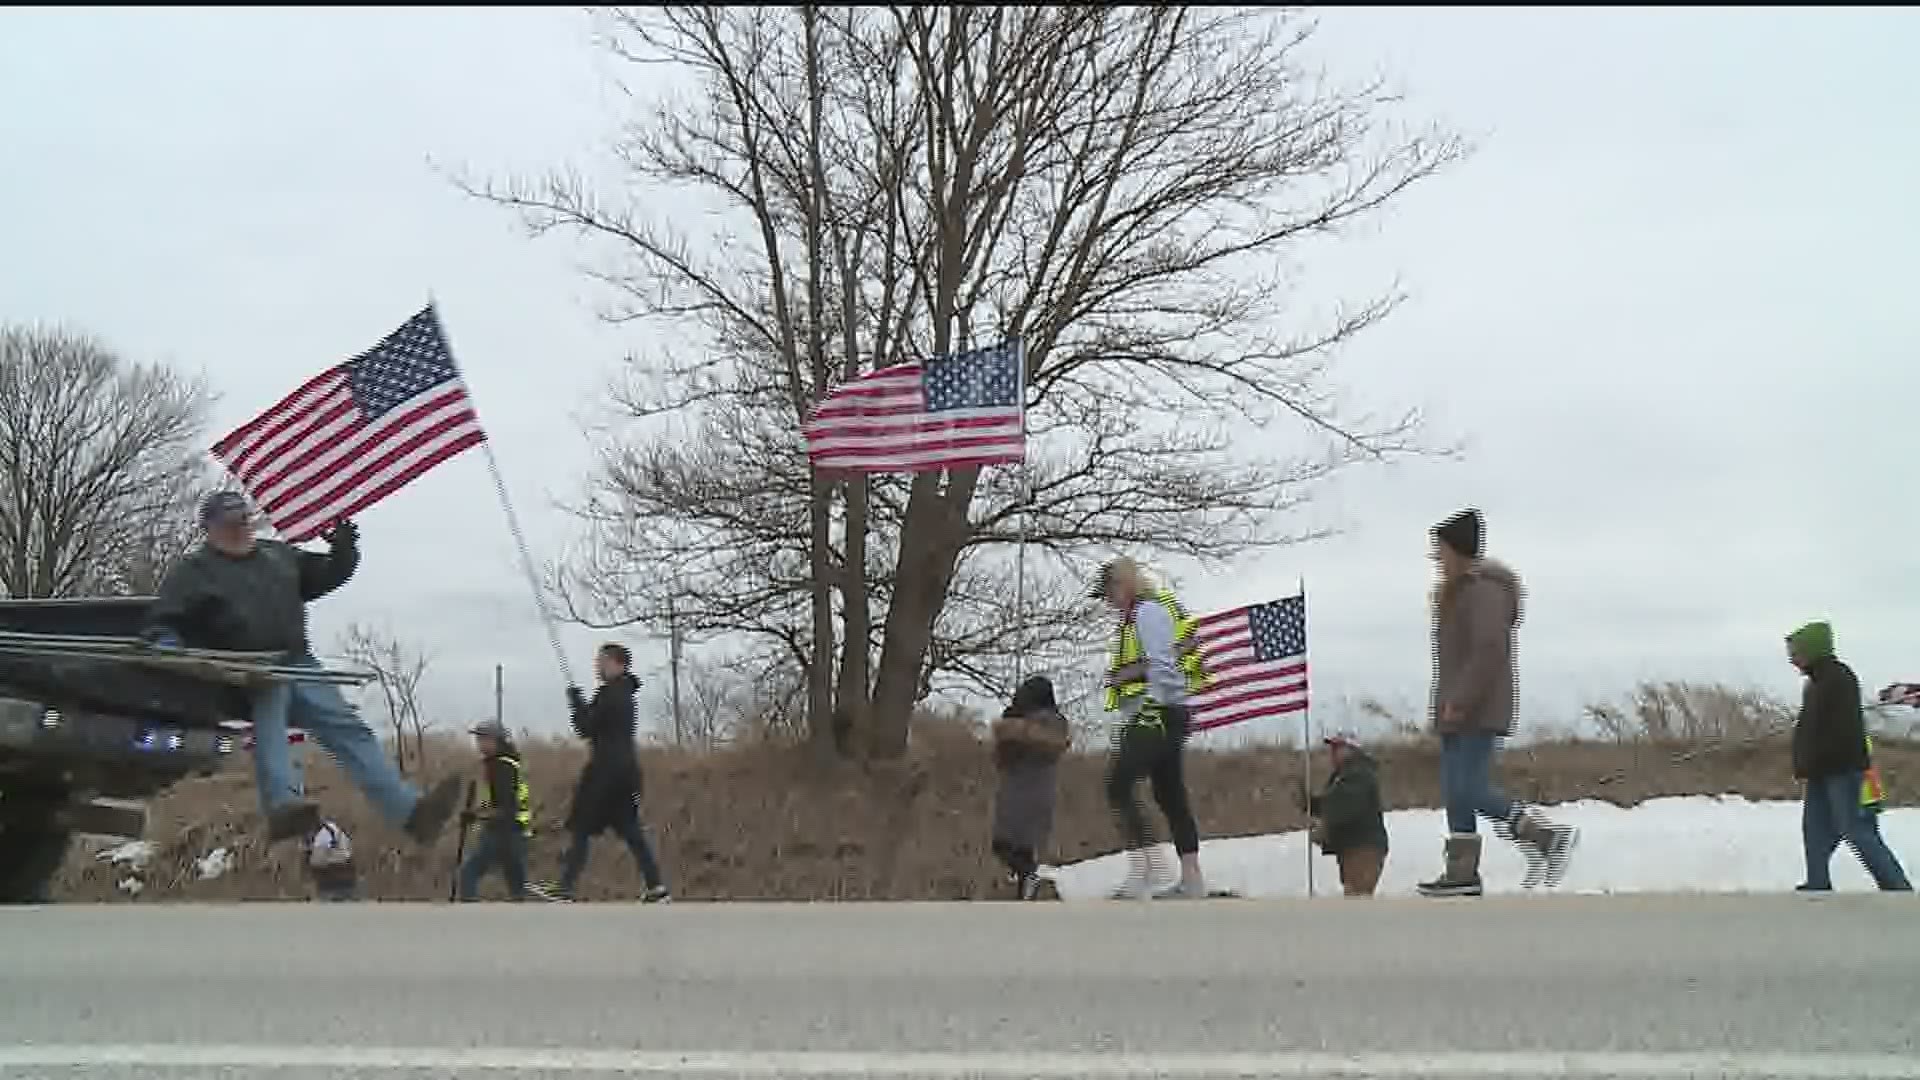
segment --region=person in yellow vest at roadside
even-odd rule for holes
[[[459,869],[459,898],[463,901],[476,901],[481,877],[497,866],[506,879],[513,900],[525,900],[530,895],[527,882],[528,842],[532,834],[531,800],[523,766],[507,729],[497,721],[485,720],[470,729],[482,761],[481,800],[461,817],[462,828],[478,826],[470,853]]]
[[[1105,790],[1129,856],[1129,875],[1113,896],[1128,899],[1201,899],[1208,895],[1199,860],[1199,837],[1183,777],[1183,753],[1190,729],[1189,697],[1205,689],[1209,681],[1199,656],[1195,622],[1170,592],[1158,588],[1132,559],[1121,557],[1104,564],[1090,595],[1106,602],[1118,616],[1106,677],[1106,710],[1121,714],[1112,731],[1112,748]],[[1149,780],[1154,799],[1166,819],[1180,864],[1179,881],[1160,893],[1153,892],[1159,869],[1136,788],[1143,777]]]

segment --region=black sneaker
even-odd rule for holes
[[[267,816],[269,843],[278,843],[289,839],[309,837],[320,828],[322,820],[318,805],[309,801],[302,800],[282,805],[272,810]]]
[[[460,792],[460,780],[456,777],[448,777],[441,780],[418,800],[405,826],[405,831],[421,846],[431,846],[455,813]]]
[[[1020,901],[1032,901],[1038,899],[1044,879],[1037,874],[1028,874],[1018,877],[1016,884],[1016,895]]]
[[[647,888],[642,895],[642,902],[648,904],[667,903],[671,901],[671,895],[666,885],[655,885]]]

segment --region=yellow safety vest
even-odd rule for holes
[[[514,778],[516,810],[514,819],[524,835],[532,836],[532,822],[530,790],[526,782],[524,770],[518,760],[510,756],[500,755],[499,760],[511,766]],[[492,809],[490,783],[485,776],[479,787],[481,793],[477,812],[483,815]]]
[[[1127,670],[1126,677],[1115,681],[1105,692],[1105,710],[1118,710],[1122,698],[1143,695],[1148,688],[1145,662],[1130,611],[1118,628],[1109,666],[1110,676]],[[1196,632],[1198,620],[1190,617],[1171,592],[1162,590],[1145,599],[1161,604],[1168,611],[1174,626],[1174,646],[1176,665],[1185,677],[1186,691],[1190,695],[1204,691],[1210,680],[1201,660]]]
[[[1862,807],[1870,810],[1879,808],[1884,801],[1884,788],[1877,767],[1870,763],[1865,772],[1860,799]],[[1870,734],[1866,739],[1866,748],[1871,763],[1872,744]]]

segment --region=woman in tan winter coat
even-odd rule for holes
[[[1055,704],[1053,685],[1046,677],[1034,676],[1022,683],[1004,713],[993,725],[993,756],[1000,779],[993,811],[992,844],[995,855],[1004,863],[1021,899],[1035,899],[1039,892],[1038,859],[1050,836],[1056,803],[1058,765],[1071,740],[1069,726]]]
[[[1416,887],[1427,896],[1477,896],[1481,894],[1479,816],[1489,818],[1498,833],[1515,841],[1529,865],[1523,887],[1560,884],[1578,834],[1573,828],[1550,821],[1539,810],[1515,802],[1494,787],[1491,774],[1499,741],[1515,733],[1518,707],[1517,628],[1522,616],[1522,587],[1516,574],[1507,566],[1484,556],[1484,526],[1478,510],[1466,509],[1433,528],[1434,556],[1440,575],[1434,590],[1432,720],[1441,741],[1441,777],[1449,832],[1443,874]]]

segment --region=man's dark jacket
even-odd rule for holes
[[[1343,851],[1363,849],[1388,850],[1388,834],[1384,819],[1384,808],[1374,759],[1356,747],[1343,752],[1341,765],[1334,771],[1324,792],[1309,799],[1309,812],[1321,820],[1325,838],[1321,848],[1327,855],[1336,855]]]
[[[166,575],[145,620],[148,636],[170,630],[188,647],[244,651],[272,651],[304,656],[310,652],[305,605],[345,585],[357,568],[360,559],[357,543],[343,537],[325,554],[309,552],[278,541],[259,540],[250,554],[232,557],[204,543],[178,561]]]
[[[1806,670],[1802,702],[1792,738],[1792,760],[1794,773],[1797,779],[1818,779],[1865,771],[1869,763],[1860,687],[1856,675],[1848,665],[1831,655],[1812,662]]]
[[[571,718],[574,731],[590,745],[590,757],[578,780],[568,818],[568,828],[575,833],[595,834],[608,828],[617,828],[635,816],[642,786],[641,774],[635,744],[636,715],[635,694],[640,683],[629,673],[600,684],[590,701],[574,705]]]

